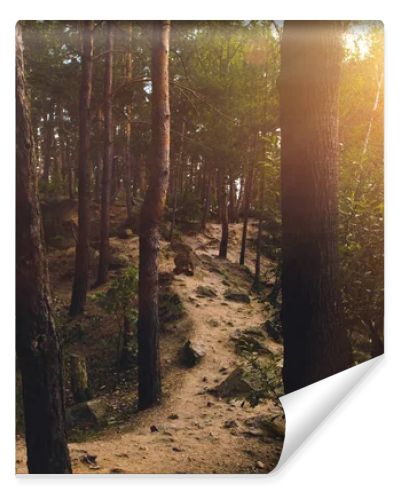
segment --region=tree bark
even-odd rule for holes
[[[203,202],[203,210],[201,222],[201,230],[204,231],[206,230],[207,219],[209,214],[211,197],[212,179],[212,174],[208,166],[208,161],[206,160],[204,164],[205,173],[204,174],[206,178],[205,195]]]
[[[217,174],[219,203],[219,212],[221,227],[221,236],[219,252],[219,258],[227,259],[227,254],[229,235],[229,224],[228,215],[227,198],[225,176],[225,171],[223,167],[219,167]]]
[[[37,185],[32,128],[24,75],[23,51],[21,27],[17,23],[16,30],[16,345],[18,361],[22,376],[23,398],[28,467],[29,473],[72,473],[65,433],[62,361],[61,350],[52,315],[49,294],[47,262],[43,246]]]
[[[103,164],[102,187],[100,239],[100,248],[99,263],[97,279],[97,285],[103,284],[107,281],[108,275],[110,251],[109,244],[110,218],[111,194],[111,183],[113,164],[113,136],[112,95],[113,73],[113,61],[114,39],[113,27],[111,22],[107,22],[107,35],[104,80],[104,149]]]
[[[171,224],[169,238],[170,242],[172,242],[174,233],[176,217],[177,202],[178,192],[178,181],[180,174],[183,169],[183,159],[184,143],[184,139],[186,132],[186,123],[183,119],[182,125],[180,145],[177,161],[173,171],[173,184],[172,188],[173,194],[173,202]]]
[[[258,232],[257,236],[256,251],[255,271],[254,278],[253,287],[257,292],[260,287],[261,261],[262,235],[263,214],[264,206],[264,193],[265,177],[265,173],[264,168],[262,168],[261,175],[260,184],[259,209]]]
[[[79,224],[75,258],[75,269],[73,286],[70,309],[70,314],[73,316],[82,312],[85,306],[88,286],[89,272],[89,170],[89,152],[90,140],[89,133],[92,86],[93,60],[93,37],[94,21],[83,21],[83,35],[82,72],[81,81],[79,115],[79,136],[78,189],[78,224]]]
[[[51,151],[53,144],[54,136],[54,132],[53,125],[50,112],[48,113],[44,128],[44,146],[43,165],[43,169],[42,180],[47,186],[49,182],[51,163]]]
[[[133,173],[132,162],[132,118],[133,120],[132,111],[133,105],[130,103],[127,107],[127,121],[125,129],[126,140],[125,149],[124,176],[125,200],[128,221],[130,220],[132,215],[132,177]],[[129,22],[128,29],[128,51],[126,55],[126,81],[129,82],[132,80],[133,73],[132,54],[131,50],[132,42],[132,24]]]
[[[152,60],[151,64],[152,78],[152,163],[150,181],[142,207],[140,223],[139,291],[138,347],[139,353],[139,408],[144,409],[152,406],[161,400],[161,387],[159,341],[158,294],[158,270],[159,226],[164,209],[169,177],[170,131],[169,72],[168,61],[169,51],[170,21],[154,22],[152,41]]]
[[[338,278],[338,124],[340,72],[342,57],[342,27],[340,22],[290,22],[285,22],[282,44],[282,61],[280,81],[282,141],[281,161],[282,205],[282,229],[283,233],[282,250],[282,294],[283,298],[282,315],[284,338],[284,360],[283,379],[286,393],[296,390],[347,368],[351,365],[351,352],[342,321],[342,311]]]
[[[248,218],[248,213],[252,194],[253,186],[254,165],[256,161],[256,150],[257,138],[255,137],[254,139],[252,155],[250,161],[248,178],[245,181],[244,206],[242,238],[241,246],[240,259],[240,265],[244,265],[245,261],[246,243],[247,234]]]

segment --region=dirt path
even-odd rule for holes
[[[185,243],[197,249],[199,260],[194,277],[178,275],[173,282],[173,287],[180,295],[192,324],[191,332],[187,336],[207,353],[201,363],[192,368],[182,368],[177,360],[180,338],[162,338],[161,346],[164,375],[164,401],[159,407],[139,413],[130,428],[106,433],[99,439],[70,445],[74,473],[264,473],[274,468],[279,458],[283,441],[255,432],[251,433],[245,421],[258,415],[281,418],[283,413],[278,401],[268,400],[253,408],[242,399],[228,401],[211,395],[208,390],[226,378],[243,360],[235,351],[233,343],[229,336],[235,329],[258,325],[265,321],[266,315],[263,305],[252,297],[250,304],[227,301],[223,296],[226,287],[226,280],[222,274],[210,271],[206,264],[218,252],[212,239],[197,235],[186,239]],[[17,447],[17,472],[25,472],[24,445],[19,441]],[[216,292],[217,297],[198,297],[195,289],[200,285],[210,287]],[[238,245],[235,241],[235,231],[239,228],[233,227],[230,259],[237,260]],[[267,339],[268,348],[275,353],[281,351],[281,345]],[[97,456],[95,463],[84,463],[81,458],[87,454]],[[218,236],[219,227],[210,225],[210,236]],[[170,272],[172,263],[168,261],[163,267]],[[255,258],[250,251],[249,260]]]

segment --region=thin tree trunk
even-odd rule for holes
[[[111,196],[111,183],[113,163],[113,143],[112,104],[113,63],[114,37],[112,22],[107,22],[107,37],[105,63],[104,86],[104,148],[103,165],[102,188],[101,218],[100,237],[100,248],[99,263],[97,279],[97,285],[105,283],[108,277],[109,259],[110,250],[109,245],[110,216]]]
[[[23,398],[28,467],[29,473],[71,473],[71,467],[65,432],[62,361],[61,351],[52,315],[49,294],[47,263],[43,246],[37,186],[33,138],[28,100],[25,83],[21,26],[17,23],[16,30],[16,345],[18,361],[22,376]]]
[[[44,138],[44,146],[43,165],[43,169],[42,180],[47,186],[49,182],[51,163],[51,151],[53,143],[54,137],[54,133],[52,121],[50,112],[47,115],[47,119],[45,123]]]
[[[236,221],[236,188],[235,184],[234,179],[231,173],[230,172],[229,179],[229,212],[228,210],[229,218],[229,222],[231,223],[235,223]]]
[[[72,201],[74,198],[74,184],[73,173],[72,161],[73,157],[71,153],[69,152],[68,151],[68,141],[67,143],[66,155],[67,167],[67,173],[68,191],[69,197]]]
[[[338,128],[340,71],[342,58],[342,27],[340,22],[290,22],[285,22],[282,43],[282,61],[280,81],[281,102],[282,154],[281,180],[282,184],[282,229],[283,233],[282,250],[282,317],[284,337],[284,360],[283,379],[286,393],[296,390],[347,368],[351,365],[350,347],[343,325],[339,286],[338,241]]]
[[[262,168],[260,183],[259,211],[258,230],[256,248],[256,252],[255,273],[254,278],[253,287],[257,292],[260,287],[261,261],[262,235],[263,214],[264,204],[264,193],[265,175],[264,168]]]
[[[142,207],[140,225],[139,289],[138,347],[139,351],[139,408],[144,409],[152,406],[161,400],[161,389],[159,337],[158,298],[158,268],[159,226],[164,209],[169,175],[170,133],[169,74],[168,62],[169,50],[170,22],[166,21],[154,22],[152,44],[152,61],[151,66],[152,80],[152,164],[150,182]]]
[[[89,272],[89,170],[89,146],[90,140],[89,133],[90,111],[92,88],[93,58],[93,31],[94,25],[93,21],[83,21],[83,43],[81,87],[80,92],[79,123],[79,145],[78,212],[78,238],[76,247],[75,264],[75,270],[70,310],[70,315],[73,316],[82,312],[85,306],[88,286]]]
[[[252,194],[253,188],[253,182],[254,168],[256,160],[256,151],[257,139],[255,136],[252,151],[252,156],[250,159],[249,171],[247,179],[245,181],[244,203],[243,224],[242,236],[240,258],[240,265],[244,265],[245,261],[246,243],[247,236],[248,216]]]
[[[212,181],[212,175],[210,171],[209,172],[208,164],[206,161],[204,167],[205,168],[206,184],[206,188],[205,197],[203,205],[203,211],[201,223],[201,230],[204,231],[206,230],[207,219],[209,214],[210,208],[211,195]]]
[[[125,129],[126,138],[125,151],[124,174],[125,204],[126,204],[127,216],[128,220],[130,220],[132,215],[132,173],[133,175],[132,161],[132,106],[131,102],[127,107],[127,121]],[[129,22],[128,29],[128,44],[129,50],[126,56],[126,81],[128,82],[132,80],[133,73],[132,54],[131,50],[132,42],[132,24]]]
[[[177,202],[178,192],[178,181],[180,173],[183,168],[183,157],[184,143],[184,139],[186,132],[186,123],[183,119],[181,134],[180,147],[176,165],[175,165],[173,173],[173,184],[172,188],[173,192],[173,200],[172,215],[169,239],[172,243],[174,234],[176,215]]]
[[[225,176],[225,172],[223,167],[219,168],[218,167],[217,178],[219,202],[219,212],[221,227],[221,236],[219,252],[219,257],[226,259],[227,257],[228,242],[229,236],[229,226],[228,215],[227,198]]]

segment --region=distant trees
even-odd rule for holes
[[[100,249],[97,282],[98,286],[106,281],[108,276],[109,258],[109,233],[110,217],[111,195],[111,185],[113,162],[113,136],[114,132],[113,123],[112,101],[113,83],[113,67],[114,35],[112,22],[107,21],[106,26],[107,39],[106,45],[104,81],[104,150],[103,161],[102,184],[101,209],[100,234]]]
[[[75,268],[70,309],[70,314],[75,315],[81,312],[84,308],[86,301],[89,277],[89,225],[90,221],[89,204],[89,162],[90,128],[89,129],[92,91],[93,57],[93,37],[94,21],[84,21],[82,35],[82,64],[81,83],[79,105],[79,142],[78,171],[78,237],[76,247]]]
[[[37,170],[28,96],[26,91],[21,26],[17,23],[16,30],[16,346],[18,363],[22,377],[25,432],[28,460],[28,469],[30,473],[71,473],[71,467],[65,434],[62,363],[59,341],[52,316],[48,279],[47,263],[43,244],[37,186]]]
[[[149,184],[142,207],[140,219],[139,293],[138,343],[139,365],[139,408],[145,409],[159,402],[161,397],[160,359],[159,346],[158,289],[158,269],[159,227],[165,204],[169,178],[170,136],[169,70],[169,54],[170,22],[166,21],[154,22],[152,37],[152,55],[151,62],[152,94],[151,98],[152,110],[151,128],[152,132],[151,157],[151,168]]]
[[[285,392],[291,392],[349,367],[351,363],[350,348],[344,328],[339,283],[338,226],[338,124],[340,71],[343,54],[342,39],[343,30],[340,22],[319,22],[289,21],[284,24],[282,44],[282,59],[280,82],[282,142],[281,159],[282,203],[282,247],[283,257],[282,280],[282,315],[285,353],[283,373]]]

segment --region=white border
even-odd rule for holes
[[[164,499],[184,499],[224,498],[235,499],[267,497],[320,499],[357,498],[396,498],[400,489],[397,483],[400,418],[398,401],[400,338],[398,330],[400,244],[399,206],[400,194],[399,128],[400,62],[400,28],[396,2],[388,0],[362,1],[337,0],[333,2],[309,1],[227,1],[203,0],[189,3],[179,0],[144,2],[107,2],[72,0],[65,2],[45,0],[38,2],[20,0],[16,2],[3,2],[1,21],[1,107],[1,211],[1,307],[1,389],[0,430],[1,434],[0,475],[3,498],[55,499],[70,499],[73,494],[100,499],[126,494],[136,498],[153,496]],[[386,189],[386,354],[384,360],[307,442],[291,461],[277,473],[269,476],[235,477],[182,476],[174,477],[123,477],[97,478],[85,476],[45,480],[39,478],[15,479],[12,459],[14,452],[14,391],[11,385],[14,367],[14,133],[14,24],[19,18],[24,19],[163,19],[379,19],[385,22],[386,48],[386,161],[385,167]]]

